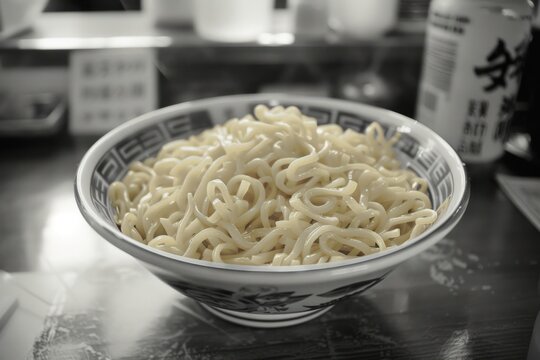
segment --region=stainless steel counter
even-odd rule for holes
[[[226,323],[211,316],[192,301],[171,290],[134,263],[131,258],[109,245],[90,229],[77,210],[73,197],[73,179],[77,164],[92,140],[72,139],[61,136],[51,140],[0,140],[0,269],[15,273],[23,289],[37,292],[27,280],[32,277],[42,285],[51,277],[61,296],[43,300],[45,309],[40,316],[34,315],[34,331],[24,330],[30,340],[24,341],[9,323],[0,333],[0,359],[15,353],[31,354],[36,359],[66,358],[119,359],[137,359],[141,358],[244,359],[357,358],[370,359],[526,359],[535,319],[539,311],[540,234],[502,193],[490,173],[473,174],[471,202],[464,218],[454,231],[436,246],[405,263],[379,284],[362,295],[347,299],[323,316],[306,324],[278,330],[255,330]],[[37,311],[30,305],[20,304],[20,311]],[[11,321],[16,321],[23,316],[15,314]]]

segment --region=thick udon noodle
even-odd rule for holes
[[[392,147],[398,139],[398,135],[386,140],[382,126],[374,122],[362,133],[343,129],[335,124],[318,126],[315,120],[304,115],[295,107],[275,107],[271,109],[259,104],[255,109],[256,120],[250,115],[240,119],[234,119],[188,139],[175,140],[164,145],[156,157],[132,163],[127,174],[122,181],[111,184],[109,192],[112,203],[117,212],[117,223],[123,233],[149,246],[186,257],[217,262],[257,265],[293,265],[323,263],[377,253],[417,236],[436,220],[438,214],[431,207],[427,181],[409,170],[401,169]]]

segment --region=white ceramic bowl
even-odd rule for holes
[[[382,109],[339,100],[285,95],[262,94],[229,96],[190,102],[172,106],[143,115],[116,128],[104,136],[89,149],[79,165],[75,185],[77,202],[84,217],[95,230],[111,243],[141,261],[152,273],[177,290],[198,301],[211,312],[227,320],[244,325],[263,327],[277,327],[301,323],[322,314],[338,301],[348,296],[359,293],[378,283],[399,264],[423,251],[444,237],[458,222],[465,210],[469,195],[469,187],[464,167],[456,152],[440,137],[422,124],[396,113]],[[422,234],[398,247],[376,254],[345,261],[326,264],[276,267],[221,264],[181,257],[146,246],[122,234],[113,221],[113,210],[107,195],[109,183],[123,177],[130,162],[154,155],[163,144],[175,138],[184,137],[233,117],[239,117],[251,112],[255,105],[261,103],[272,105],[296,105],[305,113],[318,119],[319,123],[336,123],[344,127],[362,131],[371,122],[375,120],[382,124],[388,133],[398,131],[403,134],[395,147],[402,164],[429,180],[432,202],[436,208],[449,196],[448,208],[430,228]]]

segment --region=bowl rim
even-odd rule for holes
[[[243,94],[214,97],[180,103],[152,111],[125,122],[106,133],[89,148],[78,165],[74,185],[75,199],[81,213],[93,229],[110,243],[138,259],[163,268],[163,261],[169,262],[168,269],[184,264],[198,267],[247,273],[298,273],[363,266],[391,259],[396,263],[403,261],[416,254],[416,249],[421,248],[432,239],[445,235],[456,225],[466,210],[470,195],[470,183],[465,165],[454,149],[441,137],[432,130],[415,120],[393,111],[370,105],[357,103],[338,99],[278,93],[269,94]],[[236,101],[249,102],[290,103],[298,102],[300,106],[309,104],[313,106],[327,103],[331,109],[337,107],[346,112],[344,108],[355,109],[359,112],[366,111],[377,112],[396,119],[410,128],[428,133],[444,150],[456,167],[451,168],[451,174],[458,176],[463,184],[453,196],[459,200],[452,209],[448,208],[445,221],[431,227],[415,238],[397,246],[378,253],[351,259],[321,264],[278,266],[242,265],[212,262],[184,257],[154,248],[130,238],[103,218],[95,209],[90,196],[90,179],[100,159],[121,139],[140,130],[157,118],[165,117],[171,113],[186,112],[193,107],[202,109],[220,103],[229,103]]]

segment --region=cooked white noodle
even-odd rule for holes
[[[165,144],[156,157],[133,163],[123,180],[110,185],[109,193],[121,231],[134,239],[164,251],[192,258],[225,263],[260,265],[293,265],[322,263],[372,254],[400,244],[422,232],[437,219],[437,213],[431,207],[427,181],[409,170],[401,169],[392,147],[398,139],[398,134],[386,140],[382,127],[374,121],[363,133],[343,129],[335,124],[318,126],[315,120],[302,114],[296,107],[275,107],[271,109],[259,104],[255,109],[256,120],[250,115],[240,119],[234,119],[194,136]]]

